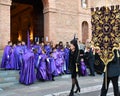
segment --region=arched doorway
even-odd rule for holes
[[[43,5],[43,1],[41,0],[12,0],[11,13],[11,41],[14,43],[19,40],[27,42],[27,33],[29,30],[30,36],[30,40],[34,42],[37,41],[43,41],[44,35],[44,22]]]
[[[88,22],[87,21],[83,21],[82,24],[82,42],[84,42],[85,43],[88,38]]]

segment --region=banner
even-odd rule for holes
[[[91,8],[91,12],[92,18],[91,17],[92,29],[92,41],[94,42],[94,46],[100,49],[101,51],[100,57],[101,59],[104,63],[106,66],[114,57],[114,55],[113,50],[118,48],[119,47],[120,39],[120,12],[119,5],[115,6],[107,7],[103,7],[99,8],[100,7],[95,8]]]

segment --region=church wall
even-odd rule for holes
[[[56,17],[55,25],[54,29],[55,27],[56,40],[57,42],[60,41],[60,40],[65,42],[68,41],[68,42],[73,38],[74,34],[76,34],[78,39],[81,41],[83,37],[82,36],[82,23],[83,21],[87,21],[88,23],[89,28],[87,29],[89,29],[88,32],[88,37],[85,38],[91,39],[91,18],[90,5],[90,1],[88,0],[87,4],[88,2],[88,4],[86,9],[82,8],[81,4],[81,0],[74,0],[76,1],[70,0],[56,0],[55,5],[56,3],[56,12],[55,19]],[[87,36],[86,34],[85,36]]]
[[[82,24],[85,20],[88,24],[88,39],[91,39],[92,35],[91,26],[91,13],[90,8],[93,7],[108,6],[112,5],[116,5],[120,4],[120,0],[111,0],[106,3],[106,0],[87,0],[87,8],[82,8],[81,4],[81,0],[41,0],[47,2],[43,2],[44,8],[44,38],[45,36],[44,40],[47,41],[48,38],[48,41],[54,41],[54,43],[58,43],[60,40],[64,42],[69,41],[73,38],[74,34],[76,34],[80,41],[85,37],[82,37]],[[24,25],[22,25],[18,26],[18,19],[24,19],[20,22],[28,22],[26,23],[30,22],[34,22],[27,18],[29,16],[25,16],[26,13],[22,14],[24,15],[20,17],[21,18],[15,17],[15,20],[12,21],[17,21],[11,25],[10,20],[10,10],[11,0],[0,0],[0,49],[2,49],[7,43],[10,39],[10,30],[18,31],[20,26],[24,26],[23,27],[23,30],[26,29]],[[10,26],[16,26],[15,29],[10,29]],[[15,34],[16,36],[16,33]]]
[[[116,5],[120,5],[120,0],[91,0],[91,7],[96,7],[107,6]]]
[[[69,42],[72,38],[73,40],[74,34],[78,35],[79,29],[79,20],[78,9],[79,11],[78,4],[78,0],[56,0],[55,5],[56,3],[56,11],[57,9],[56,14],[55,30],[56,36],[56,41],[59,42],[60,40],[66,42],[68,41]]]
[[[10,10],[11,0],[0,0],[0,49],[3,49],[6,44],[7,46],[7,43],[10,39]]]
[[[90,0],[87,0],[87,5],[86,6],[88,7],[84,8],[82,6],[82,2],[81,1],[83,0],[79,0],[79,29],[80,27],[79,36],[79,40],[83,42],[82,39],[83,38],[87,38],[87,39],[91,40],[92,31],[91,28],[91,16],[90,7],[91,5]],[[82,37],[82,24],[85,20],[88,24],[88,31],[87,35],[84,35],[84,37]],[[84,34],[84,33],[83,32],[83,34]],[[84,41],[84,43],[85,43],[85,42]]]

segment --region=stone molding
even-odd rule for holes
[[[11,6],[12,1],[10,0],[0,0],[0,5]]]
[[[57,13],[57,12],[56,8],[53,8],[45,7],[43,11],[44,14],[49,13],[47,12]]]

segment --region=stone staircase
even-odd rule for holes
[[[19,71],[13,70],[8,70],[0,69],[0,91],[4,90],[4,89],[13,85],[14,85],[19,82]],[[3,52],[3,50],[0,50],[0,64],[1,62]]]
[[[4,88],[9,87],[19,82],[19,71],[13,70],[5,70],[1,69],[0,72],[0,90],[4,90]]]

